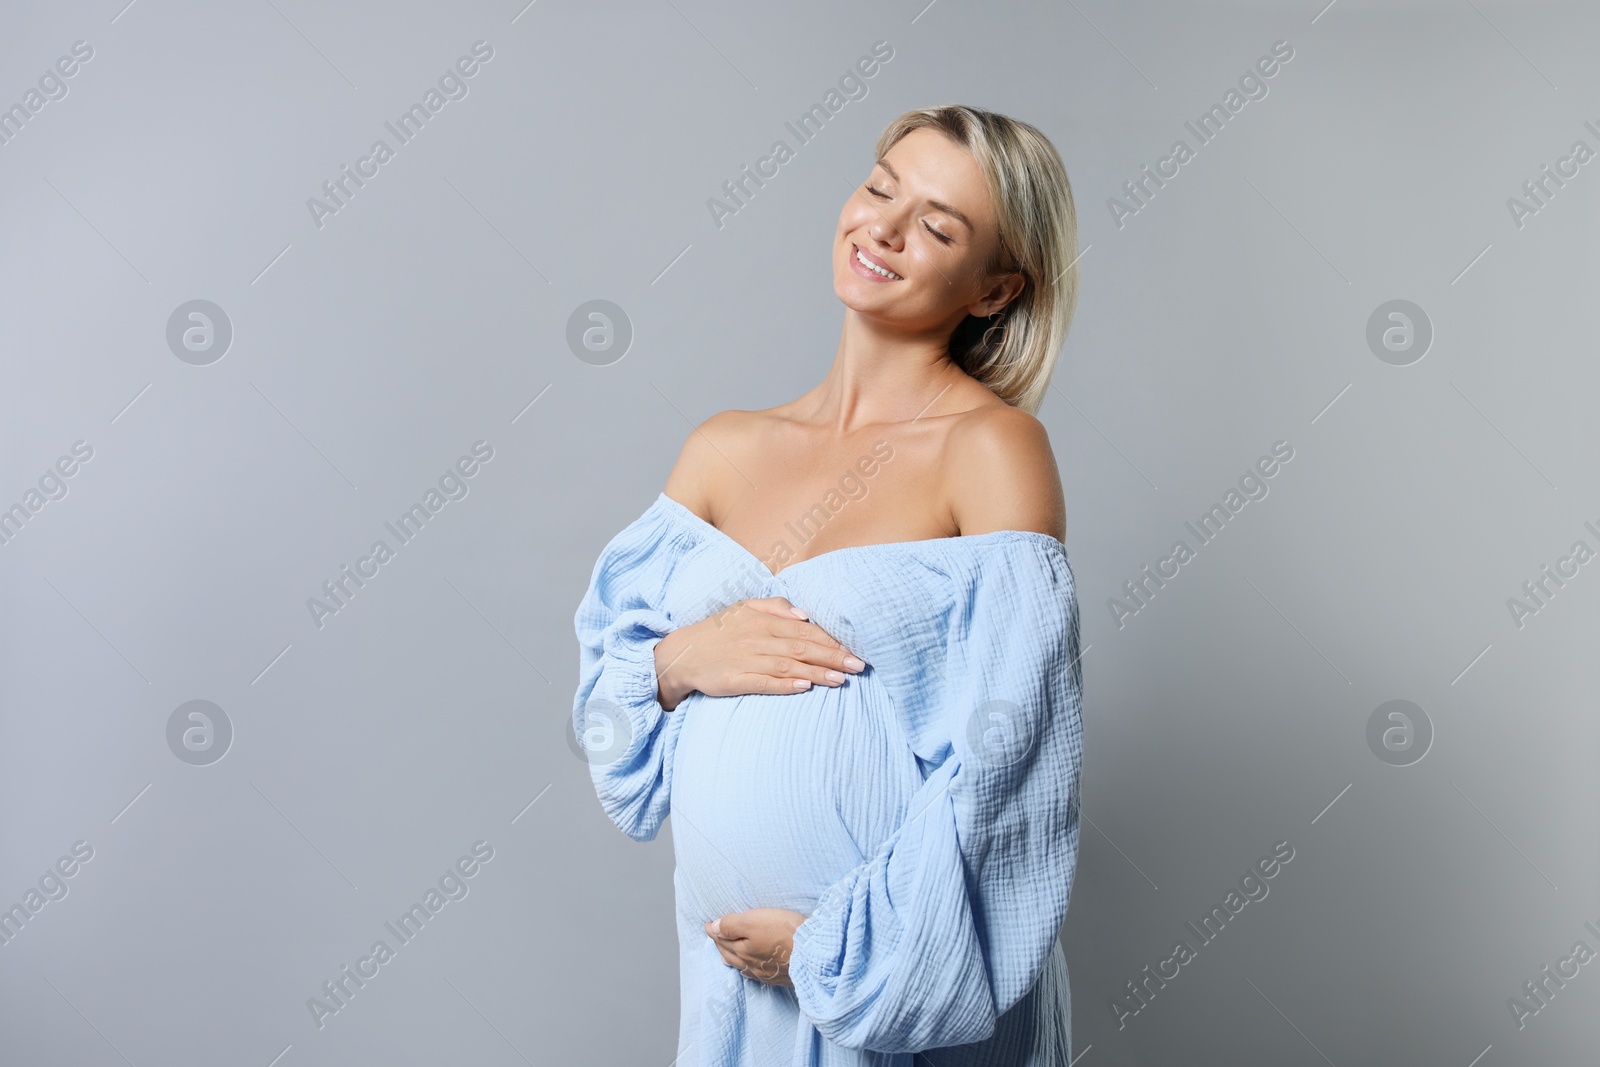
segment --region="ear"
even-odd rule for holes
[[[984,318],[1002,310],[1018,296],[1026,285],[1026,277],[1021,271],[1012,271],[997,276],[990,287],[980,297],[968,306],[968,313],[977,317]]]

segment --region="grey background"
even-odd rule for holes
[[[1506,1002],[1600,923],[1595,655],[1600,564],[1590,563],[1519,629],[1505,602],[1600,521],[1593,317],[1600,162],[1592,162],[1519,229],[1505,201],[1600,123],[1599,16],[1593,6],[1494,2],[982,5],[962,2],[761,6],[698,1],[396,4],[113,2],[9,6],[0,33],[0,103],[10,104],[79,39],[95,54],[0,153],[0,506],[11,507],[80,439],[94,455],[1,551],[0,905],[16,902],[80,839],[95,853],[0,953],[0,1059],[16,1064],[671,1063],[678,1012],[670,831],[642,846],[611,828],[563,735],[577,670],[572,616],[601,546],[652,502],[689,428],[720,409],[770,407],[814,385],[832,359],[841,319],[826,256],[838,212],[885,122],[915,105],[970,102],[1034,122],[1058,145],[1075,187],[1083,252],[1081,305],[1041,417],[1061,463],[1085,642],[1085,832],[1067,925],[1079,1064],[1566,1064],[1594,1059],[1600,963],[1591,963],[1519,1031]],[[319,1031],[305,1003],[480,839],[495,849],[468,887]],[[1211,144],[1119,229],[1105,204],[1280,39],[1296,54]],[[1111,1001],[1281,839],[1297,850],[1270,888],[1121,1030]],[[1224,532],[1121,629],[1106,605],[1280,439],[1296,454]],[[321,229],[304,205],[480,38],[495,57]],[[319,630],[305,605],[480,439],[495,453],[411,543]],[[720,230],[705,206],[880,39],[895,57]],[[1367,348],[1367,317],[1392,298],[1420,304],[1436,333],[1425,359],[1397,368]],[[1424,708],[1436,734],[1425,759],[1397,768],[1368,749],[1367,718],[1393,698]],[[635,334],[620,362],[591,366],[565,344],[568,315],[592,298],[621,305]],[[195,367],[167,347],[168,316],[190,299],[214,300],[234,329],[223,359]],[[180,761],[166,741],[173,709],[203,698],[229,716],[232,748],[208,767]]]

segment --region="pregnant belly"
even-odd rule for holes
[[[916,760],[895,726],[890,701],[869,669],[838,687],[817,686],[796,694],[711,697],[693,693],[676,711],[686,715],[674,755],[671,804],[680,911],[702,923],[724,914],[759,907],[784,908],[809,914],[823,890],[872,855],[898,826],[921,779]]]

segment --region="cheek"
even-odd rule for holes
[[[874,206],[862,200],[860,194],[854,194],[843,204],[839,218],[839,232],[843,234],[862,229],[880,217]]]
[[[966,290],[975,292],[985,288],[986,275],[984,268],[984,260],[980,257],[974,257],[961,262],[949,271],[950,276],[956,284]]]

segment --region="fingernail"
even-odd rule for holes
[[[793,614],[798,618],[803,620],[808,618],[807,614],[803,609],[793,606],[791,608]]]
[[[841,672],[829,669],[825,671],[825,676],[828,681],[838,683],[844,681],[845,675]]]
[[[794,686],[796,690],[803,690],[809,688],[812,684],[809,680],[801,679],[794,679]]]
[[[845,659],[845,664],[851,671],[862,671],[866,665],[864,661],[852,655]]]

